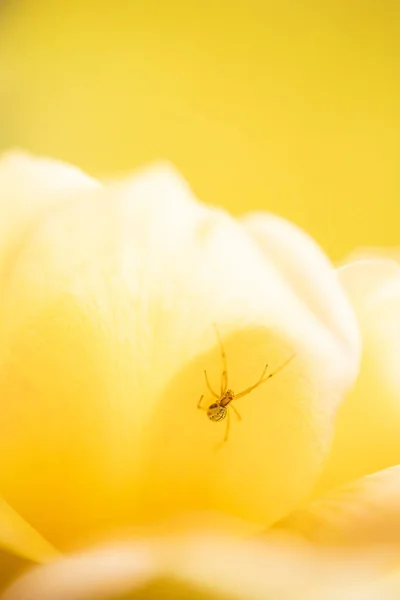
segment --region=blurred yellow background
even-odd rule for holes
[[[49,0],[3,0],[0,10],[0,150],[16,146],[69,161],[97,176],[119,173],[156,159],[169,159],[180,169],[200,198],[239,213],[254,209],[267,209],[287,217],[308,230],[336,260],[358,245],[400,243],[400,171],[399,167],[400,123],[400,1],[331,0],[318,2],[279,0],[72,0],[56,2]]]

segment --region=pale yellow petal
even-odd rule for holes
[[[329,546],[335,545],[344,546],[361,546],[366,547],[378,544],[383,548],[393,544],[400,548],[400,465],[365,477],[331,491],[305,506],[306,507],[295,512],[276,526],[294,533],[299,533],[310,541]],[[398,552],[396,551],[394,564],[398,564]]]
[[[314,281],[329,279],[333,299],[326,318],[321,316],[320,301],[308,301],[273,254],[263,253],[245,229],[221,210],[207,208],[194,199],[187,185],[167,166],[147,171],[130,180],[73,199],[38,225],[15,263],[3,300],[1,374],[4,425],[0,455],[0,484],[19,511],[52,540],[67,544],[81,535],[195,509],[220,511],[246,520],[259,527],[286,515],[310,490],[329,446],[334,412],[358,370],[358,345],[356,329],[330,266],[324,259],[312,261]],[[296,357],[285,369],[236,405],[241,423],[232,411],[230,437],[221,449],[215,448],[224,438],[226,421],[214,424],[196,407],[202,393],[206,404],[214,400],[205,385],[204,368],[217,391],[221,380],[221,353],[212,323],[217,323],[227,353],[229,384],[236,393],[256,382],[268,362],[270,373],[295,353]],[[292,245],[300,252],[304,241],[300,236]],[[313,247],[314,257],[320,256],[320,249]],[[310,261],[310,250],[301,260]]]
[[[400,463],[400,307],[400,266],[397,262],[387,259],[371,259],[354,262],[339,270],[339,276],[355,309],[363,336],[363,356],[360,376],[354,388],[347,396],[338,413],[333,446],[317,489],[317,493],[387,467]]]
[[[354,318],[354,314],[337,284],[337,275],[332,269],[328,259],[320,250],[316,242],[308,234],[292,223],[275,215],[264,213],[251,213],[242,218],[246,228],[257,242],[265,255],[270,260],[274,260],[298,297],[309,310],[313,312],[323,326],[342,342],[342,351],[349,354],[348,368],[354,368],[355,364],[353,358],[354,348],[360,345],[359,333]]]

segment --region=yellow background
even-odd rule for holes
[[[236,213],[265,208],[288,217],[312,233],[334,259],[340,258],[355,246],[400,243],[399,161],[400,129],[400,4],[398,0],[357,1],[205,0],[3,0],[0,11],[0,150],[17,146],[72,162],[95,175],[116,174],[152,160],[167,158],[179,168],[202,200],[224,206]]]

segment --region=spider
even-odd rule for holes
[[[223,368],[222,372],[220,394],[217,394],[211,387],[206,370],[204,371],[205,379],[207,387],[211,393],[217,400],[207,408],[201,405],[204,395],[201,396],[196,408],[206,411],[208,417],[211,421],[216,422],[223,420],[227,417],[227,421],[225,435],[222,444],[227,441],[229,435],[230,425],[230,413],[229,408],[232,408],[239,420],[241,420],[240,414],[232,403],[233,400],[237,400],[245,396],[279,372],[291,362],[295,356],[294,354],[291,356],[274,371],[266,375],[268,364],[265,367],[260,377],[256,383],[241,392],[236,394],[230,389],[228,389],[228,376],[226,355],[219,332],[215,323],[214,327],[220,347]]]

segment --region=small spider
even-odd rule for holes
[[[268,368],[268,363],[265,367],[260,378],[255,384],[236,394],[230,389],[228,389],[228,382],[227,361],[225,351],[216,325],[214,324],[215,331],[219,342],[221,352],[222,364],[221,389],[218,395],[211,387],[206,371],[204,371],[206,384],[212,395],[216,398],[216,402],[213,403],[207,408],[201,405],[204,395],[201,396],[197,406],[200,410],[205,410],[209,419],[215,422],[221,421],[227,417],[227,422],[225,434],[222,443],[226,442],[228,438],[230,426],[230,415],[229,408],[232,408],[239,421],[242,417],[232,403],[233,400],[237,400],[245,396],[272,377],[280,371],[291,362],[295,356],[294,354],[291,356],[274,371],[267,375],[265,375]]]

